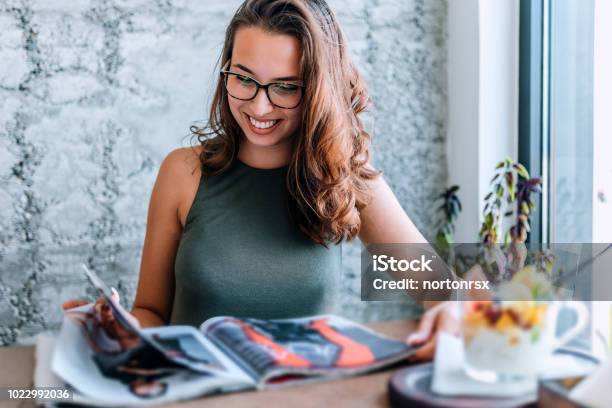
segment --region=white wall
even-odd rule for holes
[[[483,202],[484,197],[489,191],[490,180],[494,173],[494,167],[501,160],[508,156],[518,160],[518,139],[517,135],[518,123],[518,41],[519,21],[518,0],[507,0],[501,1],[479,0],[479,159],[479,203]]]
[[[448,1],[448,120],[447,151],[449,174],[449,185],[458,184],[460,188],[458,194],[463,206],[463,211],[457,222],[455,237],[456,242],[473,242],[477,241],[479,215],[478,206],[478,187],[476,183],[478,179],[478,133],[479,129],[478,118],[479,94],[478,5],[478,0]]]
[[[475,0],[449,1],[448,22],[449,37],[448,44],[448,85],[449,91],[448,150],[449,184],[460,184],[459,196],[463,205],[463,211],[457,223],[455,242],[473,242],[477,241],[484,197],[487,193],[495,164],[507,156],[517,159],[518,43],[518,0],[501,1]]]

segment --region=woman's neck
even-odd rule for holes
[[[245,140],[241,140],[237,158],[244,163],[252,167],[264,169],[271,169],[283,167],[289,163],[291,155],[291,147],[290,143],[283,143],[278,145],[266,147],[262,147],[254,145]]]

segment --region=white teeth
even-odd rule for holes
[[[254,127],[261,129],[266,129],[271,127],[277,123],[279,121],[277,120],[269,121],[265,122],[261,122],[256,120],[249,116],[249,118]]]

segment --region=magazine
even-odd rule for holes
[[[82,404],[106,406],[145,405],[166,403],[208,394],[249,389],[275,388],[297,383],[344,377],[372,371],[406,359],[414,350],[404,342],[390,339],[352,321],[333,315],[324,315],[282,320],[267,320],[221,316],[208,319],[197,329],[191,326],[166,326],[142,329],[132,322],[128,313],[112,295],[107,286],[92,272],[87,270],[88,279],[110,306],[116,319],[130,334],[130,338],[121,342],[109,337],[101,327],[94,311],[94,305],[86,305],[66,312],[51,364],[52,371],[74,390],[74,401]]]

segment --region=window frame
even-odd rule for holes
[[[520,0],[519,9],[519,82],[518,133],[518,159],[527,169],[532,176],[542,176],[542,194],[535,197],[536,208],[541,209],[533,213],[530,221],[531,229],[526,242],[547,243],[549,239],[548,192],[548,182],[549,164],[547,159],[548,145],[548,64],[549,60],[547,43],[548,37],[545,30],[548,30],[546,14],[547,13],[546,0]]]

